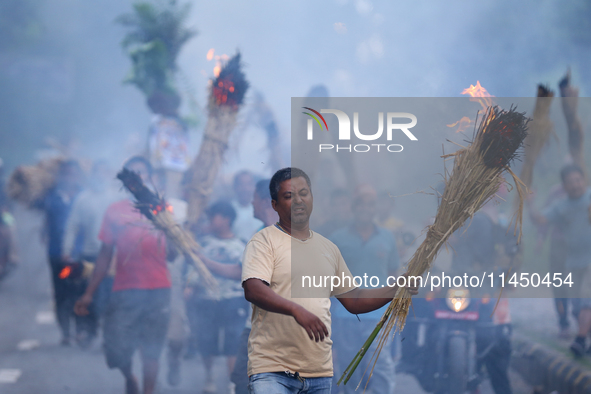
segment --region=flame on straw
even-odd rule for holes
[[[60,271],[59,276],[60,279],[65,279],[69,277],[71,273],[72,270],[70,266],[66,266]]]
[[[211,86],[211,99],[210,103],[217,107],[224,106],[228,106],[236,108],[242,103],[245,93],[248,87],[248,83],[241,68],[241,57],[239,52],[233,57],[224,63],[219,73],[213,80]],[[219,59],[225,60],[222,55]]]
[[[456,129],[456,133],[464,132],[464,131],[468,130],[468,129],[472,123],[471,119],[465,116],[458,121],[452,124],[447,125],[447,127],[453,128],[454,127],[458,125],[459,125],[457,131]]]
[[[218,77],[222,69],[223,63],[227,61],[230,57],[226,54],[219,55],[215,55],[215,50],[216,49],[212,48],[207,52],[206,58],[208,61],[215,60],[215,65],[213,69],[213,71],[214,77]]]
[[[470,85],[470,87],[465,89],[460,93],[463,95],[467,95],[471,96],[470,101],[478,102],[481,106],[483,111],[485,111],[490,107],[494,106],[494,102],[491,98],[496,96],[491,95],[477,80],[476,85]],[[465,116],[455,123],[449,124],[446,126],[452,128],[458,126],[456,133],[461,133],[469,129],[470,126],[474,123],[473,120]]]
[[[463,90],[461,94],[464,95],[468,95],[472,98],[471,101],[479,102],[481,105],[483,110],[487,110],[490,107],[494,105],[494,101],[490,98],[495,97],[489,93],[485,88],[481,86],[478,80],[476,85],[470,85],[470,87]]]

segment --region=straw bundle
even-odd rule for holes
[[[442,157],[455,157],[452,174],[445,174],[445,187],[435,219],[434,224],[428,227],[426,238],[416,251],[407,266],[408,276],[421,276],[431,268],[431,264],[441,246],[445,244],[449,237],[493,197],[504,180],[502,176],[505,171],[509,172],[513,177],[521,199],[515,225],[515,230],[521,223],[524,193],[521,182],[508,166],[516,156],[517,150],[522,146],[526,133],[528,119],[521,113],[516,112],[513,107],[507,112],[496,107],[489,107],[480,124],[471,145],[456,152]],[[392,329],[403,330],[411,302],[411,297],[405,288],[398,288],[396,295],[367,341],[347,368],[339,381],[346,384],[379,333],[378,347],[372,358],[374,365]]]
[[[124,168],[117,176],[123,183],[124,187],[130,191],[134,196],[136,200],[135,204],[138,210],[154,224],[156,228],[162,231],[189,260],[195,267],[201,278],[206,289],[213,294],[217,294],[218,290],[217,282],[205,265],[195,252],[200,247],[190,234],[177,224],[172,215],[170,206],[159,196],[148,189],[143,183],[139,175]]]
[[[538,157],[542,149],[549,139],[550,135],[554,134],[554,125],[549,116],[549,112],[554,94],[549,88],[542,85],[538,85],[538,93],[533,115],[533,119],[529,127],[529,132],[524,144],[524,164],[521,171],[520,178],[529,189],[533,180],[533,170]]]
[[[571,77],[570,70],[569,70],[564,78],[560,81],[559,86],[562,98],[561,102],[568,129],[568,139],[569,151],[574,163],[584,170],[585,170],[583,151],[584,134],[582,124],[577,112],[579,94],[579,90],[570,84]]]
[[[239,52],[222,68],[219,75],[212,82],[208,105],[209,113],[200,150],[189,170],[187,190],[188,194],[188,224],[196,224],[206,205],[213,188],[213,184],[215,180],[222,162],[224,153],[228,146],[229,137],[237,123],[237,115],[249,85],[241,68],[241,56]]]
[[[40,207],[46,195],[55,185],[57,173],[61,164],[65,160],[62,158],[55,158],[40,161],[38,164],[31,166],[18,166],[11,175],[7,187],[7,192],[9,197],[23,204],[29,208],[36,208]]]

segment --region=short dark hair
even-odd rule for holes
[[[224,200],[218,200],[208,207],[206,212],[207,216],[210,220],[217,215],[221,215],[221,216],[230,220],[230,226],[232,226],[236,218],[236,212],[232,205],[228,201]]]
[[[277,171],[273,176],[269,184],[269,188],[271,199],[277,201],[278,197],[278,193],[280,188],[281,183],[285,181],[293,178],[302,177],[306,180],[308,186],[311,191],[311,183],[310,179],[306,173],[302,170],[298,168],[294,167],[287,167]]]
[[[142,163],[146,168],[150,177],[153,173],[153,168],[149,160],[142,156],[137,155],[132,157],[125,161],[123,167],[128,169],[131,165],[138,163]]]
[[[584,176],[584,173],[580,166],[574,164],[570,164],[563,167],[560,172],[560,176],[563,183],[566,180],[567,176],[574,172],[577,172],[583,176]]]
[[[255,192],[260,198],[265,199],[270,198],[270,196],[266,193],[269,189],[270,181],[270,179],[264,179],[258,181],[255,186]]]
[[[236,173],[233,178],[233,188],[236,188],[238,184],[240,178],[241,178],[244,176],[248,176],[252,179],[254,179],[254,177],[252,173],[250,171],[246,170],[243,170]]]

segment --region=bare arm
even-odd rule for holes
[[[96,262],[95,267],[86,290],[80,299],[76,303],[74,307],[75,313],[79,315],[88,315],[88,307],[92,301],[93,295],[96,290],[108,272],[110,264],[111,263],[114,251],[114,245],[109,245],[102,243]]]
[[[242,268],[240,264],[226,264],[220,263],[210,259],[203,255],[204,254],[198,253],[199,256],[207,268],[214,274],[227,278],[235,280],[241,280],[242,272]]]
[[[399,286],[394,286],[392,287],[387,287],[371,289],[363,289],[357,288],[337,298],[345,308],[348,311],[353,314],[359,314],[368,313],[378,309],[390,303],[394,297]],[[409,279],[409,283],[406,288],[412,296],[418,294],[418,290],[417,283],[413,283]]]
[[[260,279],[252,278],[246,280],[243,284],[246,300],[267,311],[294,317],[297,323],[301,325],[306,331],[311,340],[319,341],[323,341],[328,334],[328,330],[320,318],[311,313],[301,306],[278,295],[272,290]]]

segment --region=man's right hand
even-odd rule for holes
[[[92,295],[87,294],[85,293],[75,304],[74,308],[74,312],[78,315],[81,316],[85,316],[89,314],[88,308],[92,302]]]
[[[297,322],[299,324],[305,329],[308,334],[310,339],[317,342],[322,341],[327,337],[328,337],[329,333],[327,328],[320,318],[308,311],[304,308],[298,305],[293,312],[292,315]]]

